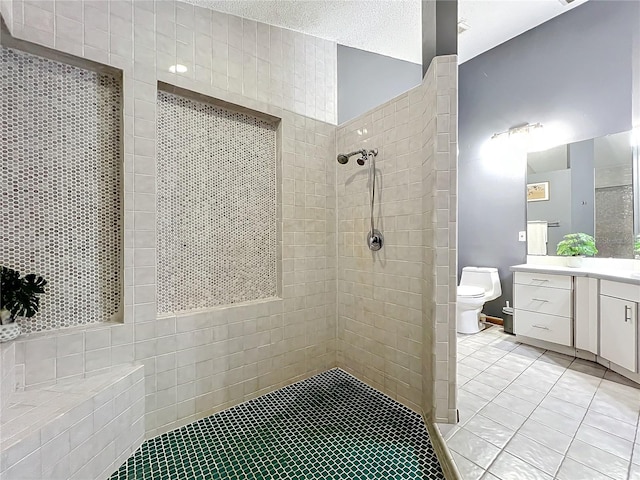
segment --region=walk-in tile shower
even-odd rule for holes
[[[109,133],[89,135],[88,155],[71,148],[74,144],[56,136],[62,157],[25,156],[20,144],[7,146],[6,155],[20,157],[33,188],[9,194],[43,201],[33,204],[33,228],[11,236],[2,265],[39,270],[38,228],[52,221],[57,207],[70,208],[60,223],[88,242],[82,251],[48,258],[69,267],[44,272],[51,278],[51,292],[42,297],[43,311],[25,330],[44,330],[2,346],[2,422],[8,411],[17,412],[14,395],[23,391],[54,389],[68,410],[53,430],[44,403],[38,406],[42,421],[19,431],[3,430],[3,443],[12,452],[0,469],[7,479],[38,473],[43,478],[107,478],[137,450],[143,438],[150,439],[115,476],[124,474],[156,446],[236,414],[304,389],[299,405],[314,405],[314,396],[327,379],[334,393],[353,387],[353,405],[335,410],[336,429],[355,419],[359,395],[364,391],[373,408],[390,409],[396,434],[409,440],[385,452],[411,459],[407,479],[424,467],[440,479],[425,429],[418,419],[455,421],[455,343],[456,207],[456,58],[436,57],[421,85],[344,125],[336,126],[336,43],[176,1],[90,1],[77,8],[65,1],[35,2],[0,2],[7,31],[2,32],[2,47],[28,51],[39,59],[28,65],[40,79],[51,73],[51,61],[83,68],[84,63],[109,67],[90,76],[94,98],[76,97],[91,106],[80,107],[57,93],[53,83],[41,101],[55,111],[70,111],[47,128],[82,142],[106,107]],[[98,284],[98,297],[80,297],[87,284],[65,272],[88,261],[95,270],[82,274]],[[370,165],[338,164],[338,153],[366,150]],[[366,235],[373,227],[385,237],[378,251],[370,251]],[[55,126],[81,110],[88,116],[69,131]],[[116,315],[98,315],[96,298],[109,299]],[[61,65],[59,76],[72,83],[80,73]],[[19,92],[2,90],[7,106],[18,104]],[[73,190],[70,201],[50,193],[56,189]],[[22,439],[49,431],[27,449]],[[368,174],[377,178],[372,210]],[[50,136],[33,127],[34,145]],[[117,371],[117,381],[89,383]],[[71,189],[65,163],[79,178]],[[1,82],[11,85],[13,72],[5,69]],[[65,236],[52,235],[51,245],[65,244]],[[54,186],[51,192],[37,186],[45,180]],[[123,420],[136,427],[124,436]],[[313,381],[278,390],[318,374]],[[39,164],[60,166],[50,174]],[[102,79],[106,71],[122,83]],[[74,398],[65,385],[84,393]],[[317,418],[321,425],[330,421],[324,413]],[[100,417],[99,429],[88,421]],[[99,435],[105,427],[115,436]],[[121,99],[110,105],[114,91]],[[12,180],[1,185],[4,195]],[[38,126],[47,119],[32,117]]]

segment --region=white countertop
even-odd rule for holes
[[[633,284],[640,285],[640,271],[635,270],[595,268],[588,266],[577,268],[556,265],[534,264],[522,264],[509,267],[511,271],[518,272],[543,273],[550,274],[558,274],[576,276],[581,276]]]

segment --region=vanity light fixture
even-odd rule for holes
[[[176,65],[171,65],[169,68],[170,73],[185,73],[189,70],[188,69],[185,65],[179,64],[174,64]]]
[[[528,124],[511,128],[509,130],[502,132],[496,133],[490,138],[493,140],[503,136],[511,137],[525,134],[529,134],[534,133],[544,126],[540,123],[536,123],[534,124]]]
[[[514,127],[506,131],[494,134],[491,138],[491,143],[498,143],[511,150],[516,149],[521,151],[530,152],[543,150],[552,146],[556,143],[556,139],[551,135],[555,130],[550,132],[539,123],[533,124],[526,124]]]

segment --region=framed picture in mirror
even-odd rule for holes
[[[549,182],[531,183],[527,184],[527,202],[548,201],[549,199]]]

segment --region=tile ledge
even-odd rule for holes
[[[85,332],[122,327],[126,325],[131,325],[132,323],[127,322],[123,323],[123,322],[110,321],[108,322],[101,322],[62,328],[54,329],[22,334],[14,340],[6,343],[18,343],[37,339],[55,337],[71,334]]]
[[[161,319],[183,317],[193,315],[200,315],[208,313],[231,310],[251,306],[274,303],[283,301],[283,297],[269,297],[263,299],[253,300],[231,304],[228,304],[205,308],[173,312],[163,313],[157,315],[157,319]]]

